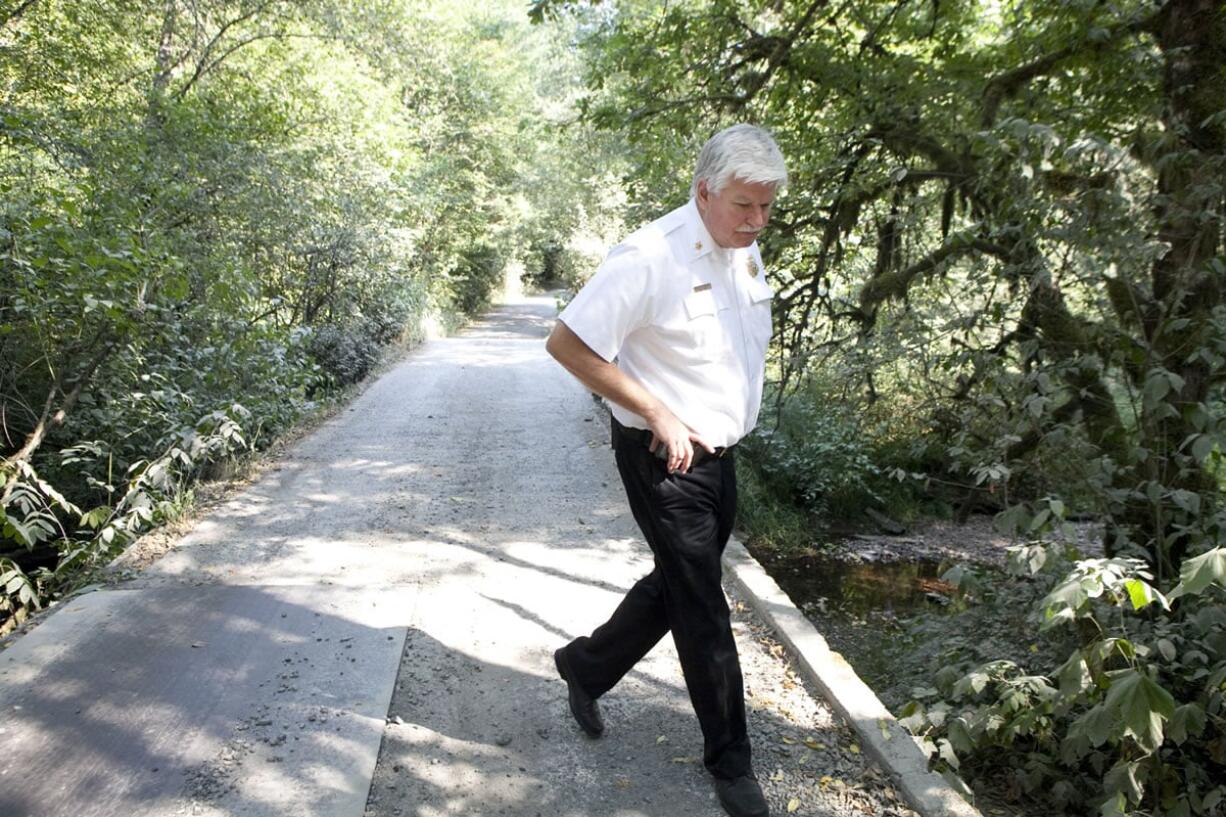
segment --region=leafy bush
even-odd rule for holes
[[[737,524],[749,533],[751,546],[768,550],[786,551],[811,545],[814,538],[814,522],[809,514],[794,504],[789,496],[781,496],[776,492],[768,475],[758,467],[749,455],[737,457],[738,491]]]
[[[501,285],[505,266],[505,259],[496,247],[486,244],[479,244],[465,250],[462,254],[457,270],[451,275],[452,301],[456,309],[464,314],[473,315],[488,306],[491,297]]]
[[[1043,808],[1064,813],[1115,815],[1219,815],[1225,812],[1226,705],[1226,548],[1218,547],[1184,561],[1179,580],[1166,596],[1158,590],[1145,561],[1131,558],[1085,559],[1069,565],[1051,546],[1035,544],[1014,548],[1010,566],[1020,575],[1033,575],[1050,588],[1036,608],[1041,630],[1071,649],[1051,665],[1023,666],[1020,661],[996,660],[969,667],[952,663],[936,674],[936,688],[925,690],[903,710],[903,723],[918,735],[938,767],[976,778],[1003,777],[1005,788],[1038,801]]]
[[[781,498],[789,498],[794,505],[815,517],[827,520],[856,518],[868,507],[885,508],[901,516],[907,516],[913,500],[911,487],[889,477],[895,463],[885,457],[886,450],[864,427],[861,414],[845,402],[830,399],[818,393],[802,392],[786,403],[776,426],[763,422],[740,446],[747,463],[755,469],[764,489]]]
[[[0,627],[72,585],[71,569],[101,559],[134,532],[171,514],[186,481],[209,473],[226,454],[215,445],[258,447],[301,417],[316,399],[365,375],[386,343],[419,335],[423,311],[434,306],[444,324],[482,308],[501,279],[505,248],[572,231],[553,216],[575,209],[557,190],[583,190],[594,169],[537,117],[541,92],[569,99],[570,67],[558,67],[559,86],[539,82],[555,32],[529,28],[521,10],[507,4],[387,3],[365,15],[347,14],[345,4],[327,0],[317,4],[264,4],[247,10],[225,2],[150,4],[24,4],[4,18],[0,68],[7,89],[0,143],[0,551],[29,566],[33,546],[60,566],[26,576],[12,559],[0,559]],[[223,415],[241,428],[242,446],[226,435]],[[552,54],[574,61],[561,38]]]
[[[582,249],[573,242],[564,243],[553,240],[533,247],[532,257],[536,259],[536,267],[528,274],[526,283],[540,287],[559,287],[577,292],[598,267],[603,258],[602,252],[589,246]],[[607,250],[607,246],[600,249]],[[610,239],[614,242],[618,239]]]
[[[343,386],[358,382],[366,376],[379,358],[380,346],[371,335],[368,325],[360,324],[344,326],[323,326],[310,331],[307,350],[320,367],[330,383],[339,386]]]
[[[208,465],[249,448],[240,423],[250,419],[250,413],[237,403],[226,410],[210,412],[194,424],[174,430],[161,441],[159,456],[130,463],[119,478],[113,474],[113,457],[105,445],[98,442],[81,443],[61,452],[62,466],[79,466],[86,475],[106,471],[107,482],[89,476],[90,484],[102,490],[104,501],[86,511],[60,493],[27,462],[0,462],[0,536],[30,550],[44,543],[54,543],[60,555],[54,569],[41,568],[29,576],[12,559],[0,559],[0,634],[9,631],[42,605],[44,599],[70,591],[88,576],[88,571],[112,558],[141,533],[175,517],[183,493]]]

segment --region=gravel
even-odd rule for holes
[[[700,758],[702,743],[671,641],[666,638],[601,702],[608,730],[600,741],[586,738],[568,713],[565,686],[553,670],[552,650],[602,622],[652,562],[623,498],[599,411],[583,388],[547,357],[542,346],[555,312],[552,298],[531,298],[500,308],[461,336],[430,342],[368,386],[357,399],[256,473],[242,490],[226,495],[181,538],[159,537],[135,548],[106,589],[67,606],[59,622],[40,626],[19,649],[31,652],[75,632],[83,697],[110,677],[106,712],[123,722],[135,716],[157,742],[116,741],[107,760],[115,796],[104,813],[234,813],[312,817],[487,815],[510,817],[695,817],[722,814]],[[799,679],[768,629],[733,594],[734,626],[745,675],[757,770],[775,814],[852,816],[910,814],[829,708]],[[126,756],[155,767],[161,812],[130,781]],[[107,622],[129,635],[131,662],[109,658]],[[154,690],[175,706],[128,708],[137,690]],[[58,731],[49,757],[73,751],[75,730]],[[48,699],[40,702],[49,719],[74,702]]]

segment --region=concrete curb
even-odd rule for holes
[[[907,731],[898,722],[840,654],[831,650],[816,628],[797,608],[741,543],[734,539],[729,541],[723,560],[735,585],[762,618],[774,628],[779,638],[794,654],[802,672],[818,689],[839,715],[854,728],[864,748],[894,780],[909,804],[925,817],[981,817],[980,811],[964,800],[944,778],[928,769],[928,760]]]

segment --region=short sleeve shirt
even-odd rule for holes
[[[716,446],[733,445],[755,426],[761,403],[766,353],[771,333],[771,289],[766,283],[757,243],[747,248],[721,249],[704,226],[695,202],[690,202],[640,229],[612,249],[598,270],[558,318],[601,358],[616,364],[668,407],[680,420]],[[647,429],[646,420],[614,403],[612,413],[625,426]]]

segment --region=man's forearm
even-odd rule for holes
[[[550,336],[545,348],[555,359],[589,389],[644,419],[653,433],[652,451],[662,445],[668,471],[687,471],[691,465],[695,443],[711,453],[714,449],[702,436],[687,426],[641,384],[595,353],[568,327],[559,320]]]
[[[662,404],[639,383],[612,363],[604,360],[594,352],[571,330],[564,323],[558,322],[546,345],[548,352],[587,388],[604,398],[649,421],[663,408]]]

